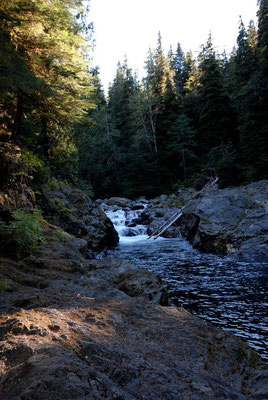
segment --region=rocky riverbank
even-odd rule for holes
[[[98,400],[161,400],[222,400],[265,400],[268,395],[268,381],[267,366],[257,354],[239,339],[195,317],[183,309],[168,306],[168,292],[160,277],[114,258],[91,259],[94,254],[117,240],[110,222],[97,205],[80,192],[62,185],[42,194],[44,214],[50,223],[44,223],[44,239],[40,242],[32,255],[18,260],[1,257],[0,262],[0,372],[0,400],[7,400]],[[136,202],[130,207],[138,207]]]
[[[256,353],[235,337],[219,330],[182,309],[160,306],[167,304],[167,290],[159,278],[152,274],[115,259],[88,260],[83,257],[83,240],[71,237],[65,242],[54,236],[52,227],[45,246],[40,246],[36,254],[18,262],[1,258],[1,277],[5,277],[10,286],[1,295],[0,338],[1,358],[1,380],[0,387],[2,400],[43,399],[59,400],[112,399],[132,400],[141,399],[192,400],[219,399],[265,399],[267,395],[266,366]]]
[[[240,187],[221,189],[215,187],[203,192],[191,201],[184,210],[181,218],[162,235],[166,237],[177,237],[181,234],[199,250],[206,252],[222,254],[236,254],[246,259],[253,259],[263,261],[268,261],[268,181],[262,181]],[[152,232],[189,201],[195,194],[194,189],[181,189],[176,195],[164,196],[149,201],[148,206],[142,215],[143,223],[148,225],[148,234]]]

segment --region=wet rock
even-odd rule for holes
[[[158,202],[156,206],[150,203],[149,206],[141,215],[142,220],[144,224],[148,224],[147,233],[149,236],[154,232],[170,218],[178,213],[179,209],[172,206],[167,207],[167,206],[160,207]],[[180,237],[180,232],[178,228],[177,229],[177,224],[174,224],[164,232],[162,236],[168,238]]]
[[[134,211],[135,210],[140,210],[144,209],[144,205],[142,204],[135,204],[130,208]]]
[[[261,235],[247,240],[243,242],[242,243],[238,251],[238,255],[241,255],[244,259],[248,259],[249,261],[253,260],[261,262],[268,259],[267,258],[268,240],[268,235]],[[231,253],[231,249],[229,249],[228,253]]]
[[[105,201],[106,205],[110,206],[115,205],[113,206],[117,206],[121,208],[131,208],[132,204],[132,201],[126,198],[120,197],[113,197],[106,200]]]

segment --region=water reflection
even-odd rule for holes
[[[246,340],[249,345],[257,350],[268,361],[268,322],[267,313],[268,297],[267,293],[268,273],[268,263],[251,263],[243,262],[231,257],[221,257],[209,254],[202,254],[192,248],[190,244],[183,239],[170,239],[148,240],[144,236],[138,240],[121,241],[115,249],[108,253],[159,274],[169,284],[171,299],[176,305],[184,307],[195,314]]]

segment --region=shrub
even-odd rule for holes
[[[4,292],[9,290],[10,288],[10,280],[6,279],[2,279],[1,281],[0,279],[0,292]]]
[[[18,257],[25,256],[30,254],[35,250],[36,246],[39,241],[44,241],[43,230],[41,224],[43,221],[40,211],[34,210],[31,214],[28,210],[22,209],[12,212],[13,221],[7,224],[0,220],[0,237],[2,250],[8,253],[12,253],[13,256]]]

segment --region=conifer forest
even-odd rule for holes
[[[258,26],[251,21],[248,27],[240,20],[236,45],[230,55],[216,53],[210,34],[196,59],[191,52],[183,52],[183,43],[178,43],[177,48],[165,53],[160,32],[154,49],[148,49],[148,56],[145,62],[147,75],[141,80],[134,74],[127,60],[119,63],[114,79],[105,97],[99,77],[98,68],[92,69],[90,64],[93,27],[89,23],[85,3],[80,0],[53,1],[39,0],[1,0],[0,15],[0,175],[1,189],[28,184],[35,188],[55,177],[81,187],[96,198],[118,195],[134,198],[142,195],[150,197],[163,193],[171,193],[182,187],[191,186],[201,170],[212,169],[219,175],[221,187],[238,185],[267,178],[268,158],[268,0],[259,0]]]
[[[0,0],[0,400],[268,400],[267,308],[268,296],[268,0],[260,0],[250,9],[253,0],[226,1],[221,3],[224,19],[217,1],[139,0]],[[219,33],[229,42],[231,14],[238,19],[232,52],[220,54],[207,25],[219,22]],[[177,20],[186,43],[189,38],[183,23],[204,44],[190,51],[179,36],[169,49],[161,32],[169,22],[165,37],[177,36]],[[130,54],[134,47],[133,65],[144,54],[144,73],[141,77],[125,56],[117,62],[117,54]],[[250,14],[257,11],[257,18],[248,22],[238,18],[237,6]],[[105,61],[96,63],[99,44]],[[98,35],[100,25],[104,32],[104,42]],[[114,64],[110,84],[104,87]],[[201,24],[193,23],[193,12]],[[193,6],[200,6],[201,17]],[[118,44],[114,39],[119,31]]]

